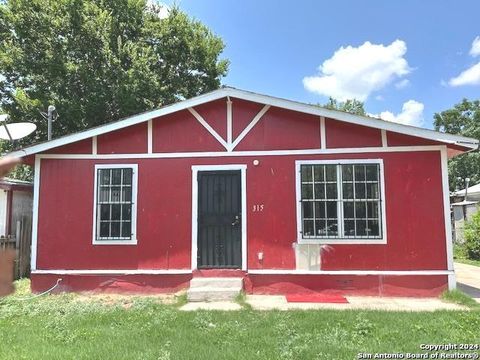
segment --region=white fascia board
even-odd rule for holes
[[[228,96],[228,88],[223,88],[209,93],[198,96],[194,98],[163,107],[159,109],[142,113],[128,118],[74,134],[66,136],[10,153],[9,156],[22,157],[41,152],[57,147],[86,139],[91,137],[100,135],[144,122],[152,119],[179,111]]]
[[[298,102],[254,93],[238,89],[228,88],[231,91],[230,96],[240,98],[244,100],[251,101],[282,108],[314,115],[326,117],[341,121],[390,131],[451,144],[455,144],[473,149],[477,149],[479,145],[479,140],[472,138],[465,137],[407,125],[391,122],[371,117],[360,116],[340,111],[326,109],[318,106]]]
[[[337,120],[364,126],[376,128],[446,143],[459,145],[473,150],[479,147],[478,139],[469,138],[391,122],[369,117],[360,116],[340,111],[327,109],[317,106],[255,93],[238,89],[225,87],[196,97],[163,107],[159,109],[138,114],[119,121],[67,136],[10,153],[11,156],[21,157],[45,151],[60,146],[89,138],[137,124],[145,121],[212,101],[227,97],[232,97],[309,114],[331,118]]]

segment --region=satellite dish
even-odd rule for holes
[[[30,134],[36,130],[36,125],[32,123],[24,122],[19,123],[14,123],[8,124],[4,123],[0,127],[0,139],[7,140],[11,140],[11,141],[20,139]],[[6,120],[1,120],[4,115],[0,115],[0,121],[4,121]]]

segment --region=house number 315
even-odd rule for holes
[[[264,208],[264,204],[254,204],[252,208],[252,211],[255,212],[263,212]]]

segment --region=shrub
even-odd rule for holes
[[[474,214],[470,220],[466,222],[465,227],[465,246],[468,258],[475,260],[480,260],[480,210],[475,214]]]

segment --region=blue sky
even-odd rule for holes
[[[415,1],[411,0],[393,1],[382,0],[350,1],[343,0],[327,1],[304,1],[244,0],[240,1],[218,0],[176,0],[181,9],[205,24],[225,41],[226,47],[223,56],[231,61],[229,73],[222,83],[231,86],[309,103],[325,103],[330,95],[342,99],[354,96],[365,101],[367,111],[386,119],[431,128],[434,113],[450,108],[463,98],[480,99],[480,38],[476,47],[471,45],[480,33],[478,18],[480,11],[480,1]]]

